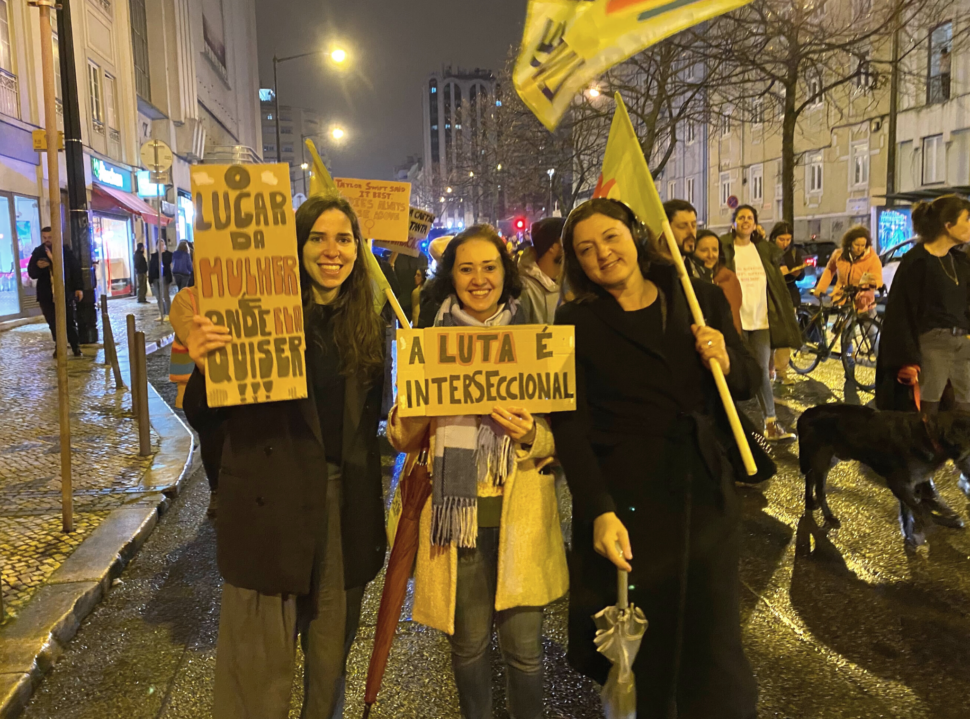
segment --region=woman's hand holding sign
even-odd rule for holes
[[[206,359],[209,353],[227,346],[231,343],[232,338],[228,328],[224,326],[216,325],[206,317],[197,314],[193,318],[193,326],[189,333],[186,344],[191,358],[204,374],[206,365]]]
[[[531,444],[535,441],[536,432],[534,418],[526,409],[514,407],[504,408],[496,405],[491,414],[491,418],[506,430],[512,440],[521,444]]]

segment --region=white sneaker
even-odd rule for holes
[[[789,431],[782,425],[776,421],[766,421],[764,436],[767,441],[782,441],[795,439],[795,435]]]

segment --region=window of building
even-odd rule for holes
[[[944,183],[946,175],[946,168],[945,147],[942,134],[923,138],[922,155],[922,185]]]
[[[676,198],[676,183],[675,179],[667,182],[667,199],[670,200]]]
[[[686,124],[686,141],[688,145],[693,144],[696,140],[696,129],[694,121],[688,120]]]
[[[810,71],[807,80],[807,95],[810,107],[820,107],[824,102],[824,96],[822,93],[822,79],[820,74],[816,71]]]
[[[864,188],[868,186],[869,178],[869,146],[868,142],[860,142],[852,145],[851,149],[850,168],[851,175],[850,180],[850,184],[855,188]]]
[[[755,98],[752,102],[752,120],[753,124],[758,125],[763,124],[765,120],[765,105],[764,96]]]
[[[726,137],[730,135],[731,131],[731,119],[730,112],[725,112],[720,118],[720,131],[721,137]]]
[[[281,146],[282,148],[282,152],[287,153],[293,153],[293,146],[292,144],[288,145],[285,144]]]
[[[146,0],[129,0],[132,44],[134,65],[135,87],[137,95],[148,101],[151,101],[151,91],[150,86]]]
[[[58,34],[55,32],[52,33],[53,51],[53,63],[55,78],[55,96],[59,101],[62,97],[62,88],[60,62],[60,52]],[[57,12],[52,12],[51,22],[53,26],[55,22],[54,16]],[[0,4],[4,1],[0,0]]]
[[[810,194],[820,194],[823,189],[823,157],[821,152],[808,155],[807,172],[807,179],[806,184]]]
[[[686,178],[686,191],[685,193],[687,202],[691,203],[693,205],[695,201],[695,182],[694,178]]]
[[[862,20],[866,19],[871,15],[872,7],[872,0],[852,0],[853,13],[853,17],[858,20]]]
[[[116,104],[117,93],[116,86],[116,79],[109,74],[105,74],[104,79],[104,101],[106,121],[107,126],[112,129],[119,129],[118,115]]]
[[[721,172],[719,178],[719,198],[721,207],[727,207],[728,203],[728,199],[731,195],[731,191],[730,172]]]
[[[267,154],[275,153],[275,145],[264,145],[263,148],[264,155],[269,155]]]
[[[437,88],[434,84],[434,81],[432,81],[432,86],[430,90],[431,95],[432,94],[436,94],[437,92]]]
[[[783,218],[783,193],[782,186],[779,182],[775,187],[775,219],[780,222]]]
[[[89,61],[88,66],[88,86],[92,121],[96,127],[103,125],[104,120],[102,98],[102,85],[101,68],[96,64]]]
[[[763,203],[764,198],[763,187],[763,164],[754,165],[749,168],[749,188],[751,201],[755,203]]]
[[[855,90],[859,91],[863,91],[871,89],[874,83],[874,78],[870,58],[870,54],[869,50],[862,50],[856,60],[856,75],[853,79],[852,84]]]
[[[688,61],[685,76],[687,81],[695,81],[695,63]]]
[[[950,99],[952,58],[951,57],[953,41],[952,22],[946,22],[933,29],[930,35],[928,64],[927,99],[928,104],[943,102]]]
[[[12,55],[10,39],[8,0],[0,0],[0,68],[9,72],[13,72],[12,59]]]

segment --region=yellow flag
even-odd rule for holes
[[[312,140],[306,138],[305,143],[312,157],[312,174],[310,178],[309,196],[339,195],[338,189],[330,174],[318,153]],[[363,260],[372,284],[374,296],[375,311],[380,314],[387,300],[386,290],[391,290],[390,286],[376,258],[372,252],[369,242],[365,239],[363,243]]]
[[[650,229],[654,236],[659,238],[663,234],[662,223],[665,215],[662,202],[653,180],[628,113],[620,94],[616,92],[615,99],[616,107],[604,156],[603,167],[592,197],[604,197],[621,201],[633,210],[641,221]]]
[[[523,101],[550,130],[554,130],[576,94],[597,77],[618,63],[674,34],[747,4],[749,0],[573,0],[529,0],[522,44],[513,75],[514,84]]]

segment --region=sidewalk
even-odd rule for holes
[[[115,390],[111,368],[104,365],[104,350],[99,346],[82,346],[83,358],[68,357],[75,531],[65,535],[61,528],[61,494],[56,361],[52,358],[53,342],[44,322],[27,324],[0,333],[0,514],[0,556],[5,622],[0,632],[0,717],[7,716],[12,704],[26,698],[49,661],[38,661],[45,652],[52,661],[56,656],[56,644],[72,637],[76,627],[154,526],[159,508],[167,501],[163,493],[173,491],[190,466],[194,447],[192,435],[149,385],[153,455],[140,458],[136,419],[131,412],[131,392]],[[156,303],[138,305],[134,300],[109,301],[109,312],[123,372],[128,387],[125,315],[134,313],[138,329],[145,332],[149,352],[172,342],[172,326],[159,321]]]

